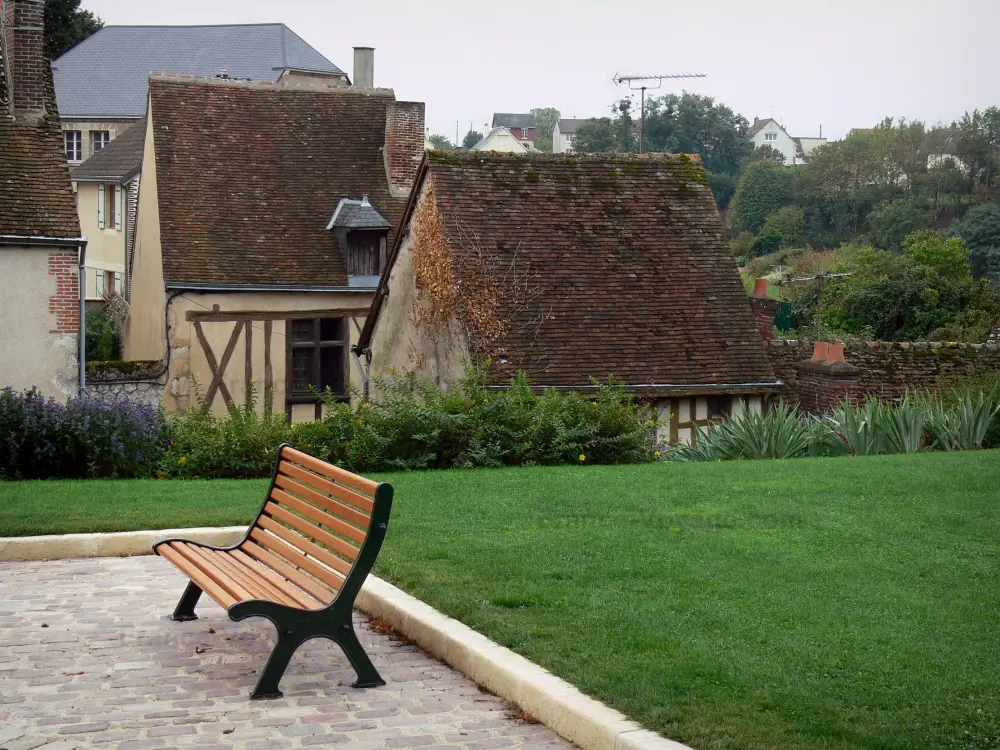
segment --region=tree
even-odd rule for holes
[[[439,134],[433,134],[428,137],[429,141],[434,148],[441,150],[450,150],[454,148],[454,146],[446,136]]]
[[[930,224],[933,217],[916,202],[908,200],[880,204],[866,217],[874,244],[881,249],[898,251],[902,249],[905,238],[913,232],[926,227]]]
[[[741,168],[747,164],[756,161],[768,161],[776,165],[783,166],[785,162],[784,154],[768,144],[764,144],[751,152],[746,158],[741,166]]]
[[[937,232],[929,230],[919,230],[909,235],[903,242],[906,254],[917,264],[925,267],[942,278],[958,280],[971,278],[971,271],[968,248],[960,237],[953,237],[945,239]]]
[[[543,108],[533,108],[530,111],[534,118],[535,128],[535,138],[534,142],[535,148],[541,151],[552,152],[552,136],[555,126],[561,115],[558,109],[551,107],[545,107]]]
[[[45,36],[45,50],[49,60],[54,60],[104,27],[104,22],[90,11],[80,8],[80,0],[46,0],[44,14]]]
[[[801,248],[806,244],[804,211],[801,207],[793,206],[786,206],[779,209],[767,217],[761,235],[769,235],[774,237],[777,245],[774,249],[784,249]]]
[[[645,150],[673,153],[698,153],[707,171],[737,175],[742,162],[753,150],[752,139],[747,135],[748,121],[725,105],[719,104],[711,97],[685,92],[681,95],[670,94],[646,100],[644,143]]]
[[[756,161],[747,165],[741,175],[733,199],[732,207],[735,212],[737,221],[740,228],[756,233],[761,231],[768,216],[783,206],[790,197],[790,184],[784,167],[780,167],[768,161]]]
[[[477,143],[484,137],[482,133],[470,129],[464,137],[462,144],[462,148],[469,149]]]
[[[970,210],[962,220],[953,224],[949,231],[951,235],[961,237],[969,248],[973,275],[977,277],[988,276],[992,279],[1000,281],[1000,204],[983,204]]]
[[[577,132],[573,140],[573,150],[578,153],[601,153],[614,151],[614,133],[610,118],[593,118],[586,120],[578,126]]]

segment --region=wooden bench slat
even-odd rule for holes
[[[205,572],[179,553],[168,544],[158,545],[157,550],[159,554],[170,561],[186,575],[193,582],[226,610],[238,601],[235,598],[212,580]]]
[[[326,605],[332,602],[335,597],[336,593],[322,583],[300,571],[288,562],[261,546],[252,541],[246,541],[241,546],[241,550],[263,565],[269,567]]]
[[[241,565],[266,579],[276,588],[282,591],[288,597],[296,601],[298,606],[308,609],[317,609],[323,607],[325,603],[314,597],[261,561],[255,559],[241,549],[236,549],[229,552],[229,555]],[[325,595],[330,593],[324,590]]]
[[[315,524],[322,524],[330,528],[338,528],[344,524],[334,517],[283,491],[276,489],[272,491],[272,501],[279,501],[272,516],[280,511],[282,515],[277,516],[291,523],[289,516],[305,524],[307,528],[297,527],[308,535],[320,540],[325,544],[353,561],[357,559],[360,549],[348,541],[336,536],[321,528]],[[312,524],[284,509],[284,505],[303,514],[316,523]]]
[[[274,553],[333,588],[339,591],[344,579],[334,570],[320,563],[319,559],[310,559],[299,549],[273,533],[268,533],[263,525],[251,531],[251,538]],[[273,525],[284,528],[272,521]]]
[[[333,514],[339,514],[346,508],[353,512],[348,514],[351,520],[361,524],[364,528],[360,529],[344,520],[347,516],[339,515],[331,516],[337,521],[329,526],[360,544],[364,542],[367,528],[370,523],[370,517],[364,514],[355,515],[358,511],[348,507],[306,485],[301,483],[286,475],[279,473],[275,479],[275,487],[272,492],[279,488],[298,496]]]
[[[329,464],[314,457],[286,446],[283,451],[282,456],[321,475],[326,476],[368,495],[374,495],[378,483],[374,481]]]
[[[270,501],[265,507],[265,513],[270,514],[261,517],[258,521],[258,525],[277,535],[303,553],[316,559],[345,576],[350,572],[351,563],[337,556],[328,550],[321,547],[294,529],[304,529],[306,534],[312,535],[321,531],[315,526],[274,504]],[[292,530],[274,520],[279,519],[293,526]]]
[[[234,596],[239,601],[257,598],[256,595],[230,576],[215,563],[198,546],[188,543],[172,542],[171,546],[194,563],[218,584]]]
[[[279,465],[279,471],[287,476],[292,477],[318,490],[341,500],[350,505],[363,510],[367,516],[375,506],[373,500],[356,492],[349,488],[331,481],[286,461],[282,461]],[[367,519],[362,524],[367,527]]]
[[[218,565],[252,593],[256,599],[269,600],[292,607],[301,608],[297,601],[272,585],[264,577],[249,570],[240,564],[230,555],[223,551],[217,550],[202,550]]]

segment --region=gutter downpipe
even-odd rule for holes
[[[82,236],[79,246],[79,317],[78,350],[79,348],[79,398],[83,399],[86,394],[86,252],[88,240]]]

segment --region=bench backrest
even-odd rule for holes
[[[350,594],[351,602],[374,563],[386,531],[393,491],[391,485],[369,480],[284,445],[279,448],[277,465],[268,498],[241,548],[260,561],[281,573],[324,603],[329,604],[340,594]]]

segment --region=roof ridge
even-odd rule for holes
[[[150,83],[157,82],[212,85],[276,91],[309,91],[343,95],[389,97],[395,98],[394,88],[359,88],[351,86],[333,86],[304,83],[290,83],[279,80],[249,80],[238,78],[222,78],[202,75],[152,72],[148,75]]]
[[[187,29],[194,28],[246,27],[280,26],[285,28],[289,28],[284,22],[262,22],[260,23],[218,24],[108,24],[102,27],[99,31],[114,28],[183,28]]]

